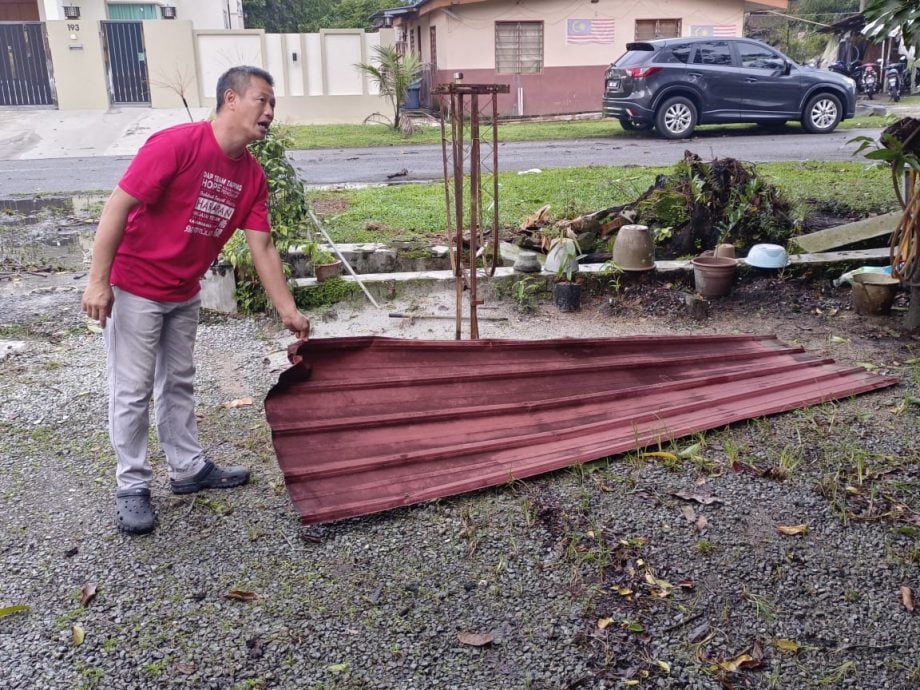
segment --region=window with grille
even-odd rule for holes
[[[495,56],[496,72],[508,74],[527,73],[542,73],[543,61],[543,22],[495,22]]]
[[[642,19],[635,22],[635,35],[637,41],[653,40],[659,38],[672,38],[681,36],[681,19]]]

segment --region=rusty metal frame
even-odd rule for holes
[[[508,84],[462,84],[462,74],[454,82],[438,85],[434,90],[440,101],[443,167],[448,243],[452,268],[455,276],[456,303],[455,308],[455,339],[461,339],[461,327],[463,319],[463,292],[469,290],[470,339],[479,339],[477,308],[482,304],[477,289],[477,273],[476,264],[480,247],[486,246],[486,224],[491,235],[491,253],[484,260],[486,276],[494,275],[499,259],[498,148],[497,125],[498,114],[497,94],[511,92]],[[464,268],[463,249],[465,218],[469,219],[469,266]],[[485,111],[490,115],[491,135],[483,142],[480,118]],[[468,213],[465,205],[464,184],[468,174]],[[450,147],[448,143],[447,120],[450,124]],[[488,152],[484,166],[484,147]],[[486,215],[491,216],[491,223],[486,222]],[[491,203],[485,203],[491,195]]]

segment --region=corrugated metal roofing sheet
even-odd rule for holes
[[[292,367],[283,373],[264,403],[277,456],[293,502],[305,523],[339,520],[500,484],[747,419],[776,413],[894,385],[898,379],[879,376],[859,367],[847,368],[787,346],[768,336],[653,336],[598,339],[429,341],[370,337],[309,340],[291,349]]]

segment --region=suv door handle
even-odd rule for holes
[[[746,78],[745,81],[745,83],[755,83],[759,81],[758,79],[754,78]]]
[[[701,78],[702,77],[702,73],[694,72],[690,72],[687,74],[691,77],[697,78]]]

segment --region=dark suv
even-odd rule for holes
[[[689,137],[697,124],[751,122],[777,126],[789,120],[799,120],[808,132],[827,133],[833,131],[842,119],[853,117],[855,110],[855,84],[851,79],[837,73],[800,66],[778,51],[758,41],[742,38],[671,38],[627,44],[627,51],[605,73],[604,115],[617,118],[625,129],[656,129],[664,138],[675,139]]]

